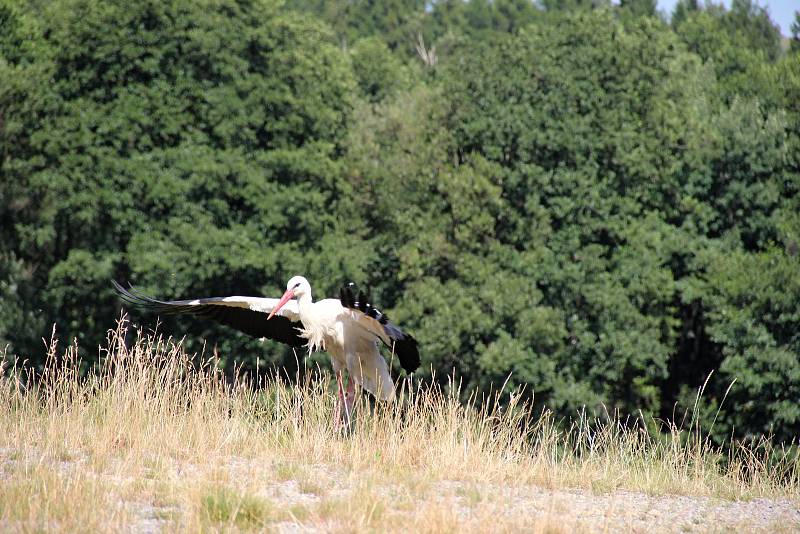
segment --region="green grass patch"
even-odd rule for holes
[[[206,522],[214,524],[225,524],[234,525],[245,528],[261,528],[274,518],[275,512],[275,506],[266,499],[250,494],[239,492],[224,486],[218,486],[207,491],[201,498],[200,506],[202,515]]]

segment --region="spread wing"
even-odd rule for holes
[[[340,301],[343,306],[351,310],[353,318],[363,327],[372,332],[377,336],[397,355],[401,365],[410,374],[420,366],[420,359],[417,341],[409,334],[403,331],[389,320],[388,316],[369,303],[369,297],[362,291],[356,293],[355,284],[349,283],[340,289]]]
[[[201,298],[189,300],[163,301],[138,293],[132,287],[129,291],[112,279],[112,284],[123,300],[130,304],[147,309],[159,314],[172,315],[188,314],[212,320],[258,338],[266,338],[299,348],[307,343],[307,339],[301,337],[299,328],[303,328],[299,318],[297,301],[289,301],[268,321],[268,315],[278,303],[280,299],[257,297],[239,296]]]

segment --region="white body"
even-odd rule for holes
[[[371,392],[380,400],[389,401],[395,397],[394,385],[386,361],[380,353],[378,345],[379,339],[385,334],[376,331],[353,311],[341,305],[339,299],[326,299],[313,303],[309,292],[300,297],[298,304],[299,318],[304,328],[304,336],[308,338],[310,351],[317,349],[325,350],[331,355],[333,370],[337,372],[347,369],[349,375],[356,384]]]

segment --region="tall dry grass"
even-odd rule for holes
[[[362,397],[351,430],[343,433],[331,424],[335,395],[327,380],[308,374],[294,386],[274,378],[257,388],[243,380],[226,381],[211,359],[199,365],[175,341],[138,332],[135,341],[126,345],[127,325],[123,322],[109,334],[101,364],[82,375],[75,345],[61,351],[51,342],[46,369],[35,380],[22,364],[8,364],[0,384],[0,530],[97,531],[172,529],[191,531],[225,528],[264,529],[289,525],[348,531],[379,529],[445,531],[459,526],[458,512],[441,497],[451,492],[467,503],[503,498],[496,506],[509,506],[507,492],[517,488],[581,488],[599,494],[623,489],[646,493],[708,496],[725,499],[800,498],[800,471],[796,457],[778,455],[766,445],[718,450],[692,425],[653,436],[643,425],[580,418],[566,428],[547,413],[534,413],[513,393],[484,402],[460,403],[457,388],[420,387],[406,382],[400,403],[373,406]],[[472,529],[529,526],[544,532],[564,523],[558,522],[500,523],[495,512],[476,513],[470,516]]]

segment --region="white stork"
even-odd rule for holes
[[[386,362],[379,352],[378,341],[383,342],[396,354],[402,367],[410,374],[419,366],[420,360],[416,340],[389,321],[387,316],[371,305],[363,291],[356,294],[352,283],[342,287],[339,299],[324,299],[313,303],[310,284],[303,276],[295,276],[289,280],[286,291],[280,299],[244,296],[216,297],[174,301],[158,300],[124,288],[112,279],[113,286],[126,302],[165,314],[191,314],[216,321],[258,338],[266,338],[281,342],[293,347],[308,346],[309,352],[320,349],[330,353],[338,387],[337,421],[343,404],[346,423],[350,422],[355,392],[354,383],[364,388],[381,400],[392,401],[395,395],[395,388]],[[349,372],[348,385],[345,393],[342,375],[344,368]]]

